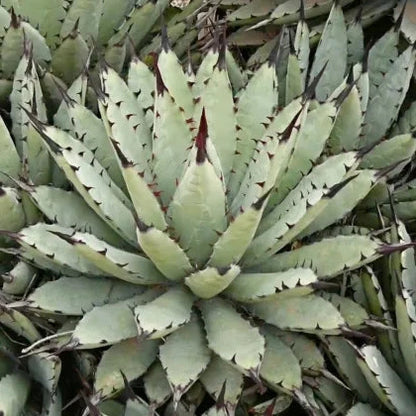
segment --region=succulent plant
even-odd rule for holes
[[[313,59],[309,66],[309,29],[304,19],[298,23],[295,36],[284,30],[279,42],[289,41],[290,51],[286,57],[278,47],[255,72],[241,70],[223,45],[208,51],[196,74],[183,70],[165,35],[153,72],[136,57],[131,61],[126,83],[114,69],[104,64],[99,71],[99,84],[91,83],[97,96],[101,119],[85,106],[86,74],[81,74],[68,90],[54,119],[55,126],[49,125],[32,48],[27,47],[14,75],[11,112],[13,141],[4,123],[0,137],[4,144],[2,202],[3,251],[21,261],[6,276],[4,308],[47,335],[27,340],[33,344],[22,352],[38,363],[26,366],[46,392],[55,389],[49,404],[59,407],[56,364],[62,350],[76,351],[78,371],[85,380],[94,374],[93,391],[79,393],[91,414],[134,415],[166,405],[165,414],[194,412],[205,396],[214,398],[206,414],[234,414],[239,403],[256,413],[284,411],[295,400],[313,415],[350,407],[354,397],[326,363],[317,343],[330,336],[342,343],[345,335],[360,337],[368,325],[377,325],[362,305],[344,296],[340,279],[349,271],[368,265],[383,255],[408,248],[409,243],[385,240],[368,229],[346,225],[349,214],[376,186],[399,172],[410,160],[416,148],[411,133],[382,140],[395,121],[409,85],[416,54],[411,47],[398,54],[396,26],[365,53],[361,25],[347,30],[340,4],[334,4]],[[114,400],[127,384],[138,378],[145,392],[131,388],[126,403]],[[1,323],[19,335],[26,336],[4,312]],[[9,395],[0,401],[0,411],[14,405]],[[39,270],[36,287],[31,287],[33,268]],[[23,411],[24,400],[16,415]]]

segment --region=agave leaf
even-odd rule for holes
[[[134,311],[138,327],[139,334],[147,337],[151,339],[160,338],[176,330],[191,320],[191,311],[194,299],[192,295],[180,288],[172,288],[151,302],[144,305],[137,306]]]
[[[129,382],[143,375],[156,357],[158,348],[158,342],[154,340],[137,341],[136,337],[116,344],[106,351],[105,351],[97,368],[94,387],[101,398],[108,397],[120,390],[124,387],[123,373]]]
[[[244,178],[246,168],[246,163],[249,163],[256,147],[256,143],[255,138],[262,137],[266,130],[266,126],[269,120],[264,119],[265,115],[272,115],[277,105],[278,99],[277,79],[275,70],[275,66],[273,62],[267,62],[261,66],[259,70],[254,73],[243,90],[238,94],[236,121],[238,127],[237,136],[237,152],[234,159],[233,168],[230,175],[230,181],[228,186],[230,190],[229,200],[233,200]]]
[[[41,338],[40,334],[30,319],[17,310],[2,305],[0,311],[0,324],[10,329],[19,336],[20,336],[26,339],[31,343],[35,342]]]
[[[61,373],[61,361],[59,357],[54,355],[51,355],[47,353],[40,353],[30,357],[28,361],[28,365],[29,371],[33,379],[40,383],[52,396],[56,396],[57,392],[59,378]]]
[[[275,331],[273,332],[276,333],[281,340],[290,348],[298,360],[302,370],[302,372],[319,372],[324,369],[325,365],[324,357],[317,344],[311,339],[303,335],[297,333],[285,331]]]
[[[152,179],[149,169],[149,163],[151,156],[151,136],[149,127],[145,119],[145,115],[143,110],[137,101],[133,93],[128,87],[121,77],[112,69],[108,67],[104,67],[100,73],[100,78],[104,94],[100,96],[100,112],[106,126],[108,136],[117,144],[127,160],[133,162],[137,167],[137,171],[144,174],[144,178],[149,185]]]
[[[398,135],[413,133],[416,128],[416,104],[414,101],[405,112],[400,116],[398,120],[394,125],[391,133],[391,137]]]
[[[353,170],[357,162],[357,155],[352,152],[348,152],[327,158],[324,162],[314,168],[308,175],[304,177],[294,189],[288,194],[286,198],[263,218],[259,226],[257,235],[260,235],[272,228],[280,220],[286,215],[290,214],[294,206],[297,206],[301,201],[305,202],[305,198],[311,198],[315,199],[313,195],[314,190],[322,190],[326,188],[331,188],[342,180],[346,175],[349,170]]]
[[[85,314],[83,318],[78,322],[72,335],[71,341],[75,343],[79,349],[86,349],[97,348],[102,346],[115,344],[126,339],[132,338],[138,335],[137,327],[134,318],[133,308],[138,305],[144,304],[154,299],[158,292],[153,290],[148,290],[143,293],[118,302],[95,307]]]
[[[4,173],[13,177],[17,177],[20,171],[21,167],[20,159],[13,141],[7,128],[2,118],[0,116],[0,146],[2,150],[0,157],[0,165],[2,170],[0,174],[1,182],[7,186],[13,185],[13,183]]]
[[[212,298],[227,288],[230,284],[240,273],[240,269],[237,265],[233,265],[220,269],[218,268],[210,267],[193,273],[185,278],[185,283],[195,295],[201,298],[206,299]]]
[[[2,214],[0,218],[0,229],[7,231],[19,231],[25,225],[26,221],[25,214],[21,199],[19,194],[17,190],[13,188],[4,187],[0,187],[0,211]]]
[[[106,400],[98,404],[97,408],[100,412],[100,415],[105,416],[119,416],[123,414],[124,414],[125,407],[123,404],[119,403],[114,400]]]
[[[0,409],[6,416],[19,416],[23,410],[30,391],[30,381],[27,376],[26,376],[21,373],[13,373],[15,374],[8,375],[0,379]]]
[[[226,61],[228,75],[234,92],[238,92],[244,88],[248,83],[248,76],[247,72],[242,69],[228,48],[227,48],[225,53],[225,57]],[[270,92],[267,90],[266,94]],[[228,43],[230,40],[228,37]]]
[[[370,84],[370,98],[375,96],[379,87],[382,83],[386,74],[392,68],[392,63],[396,61],[399,53],[398,52],[399,33],[394,27],[388,31],[379,39],[377,41],[369,51],[368,60],[368,69]]]
[[[166,38],[162,34],[162,48],[157,61],[158,76],[160,75],[161,80],[156,81],[163,84],[178,107],[183,113],[184,119],[190,119],[193,115],[194,109],[194,105],[191,87],[189,86],[186,74],[184,72],[176,54],[171,49]],[[159,90],[162,88],[159,85]]]
[[[359,170],[352,176],[347,177],[348,183],[334,195],[323,210],[318,215],[310,225],[300,233],[299,238],[303,237],[324,229],[347,215],[366,196],[378,181],[380,177],[376,171],[370,170]]]
[[[228,302],[217,298],[203,301],[200,306],[207,336],[209,348],[224,360],[234,365],[245,373],[257,373],[264,355],[265,342],[258,329],[251,326]],[[230,338],[234,341],[232,343],[228,342]],[[223,334],[227,334],[226,338]]]
[[[337,3],[334,3],[326,24],[315,55],[310,74],[310,79],[313,80],[326,65],[326,67],[316,88],[316,96],[318,100],[326,100],[338,85],[342,82],[347,66],[347,32],[344,17],[341,6]]]
[[[275,0],[270,1],[266,0],[255,0],[244,4],[238,8],[227,16],[227,20],[231,22],[242,20],[251,19],[257,17],[265,17],[269,15],[281,1]]]
[[[206,54],[203,58],[201,63],[198,68],[192,88],[192,94],[196,100],[200,99],[201,95],[205,89],[205,85],[212,75],[214,68],[218,61],[219,57],[218,49],[216,47],[208,50]],[[195,115],[199,116],[199,112],[203,112],[202,111],[203,104],[201,103],[195,106],[194,119],[199,119]]]
[[[158,0],[155,2],[136,2],[135,6],[108,42],[111,45],[118,43],[128,35],[135,47],[139,46],[142,42],[144,38],[160,17],[169,3],[169,0]]]
[[[326,142],[333,128],[337,111],[335,103],[328,102],[318,106],[317,108],[309,112],[301,126],[293,152],[290,157],[287,170],[280,180],[275,183],[276,188],[269,201],[268,210],[273,208],[280,203],[297,184],[301,178],[308,173],[322,152]],[[319,130],[315,127],[319,125]]]
[[[164,277],[158,271],[150,260],[142,256],[118,249],[98,239],[94,236],[90,234],[85,234],[77,233],[72,236],[73,243],[77,251],[84,257],[94,264],[105,273],[134,284],[150,284],[161,283],[165,281]]]
[[[395,311],[398,334],[398,339],[403,356],[407,371],[414,385],[416,385],[416,313],[415,306],[409,293],[404,288],[401,295],[396,296],[395,303]]]
[[[200,379],[201,382],[209,394],[217,401],[222,396],[226,408],[231,409],[229,410],[235,409],[243,389],[243,384],[244,382],[242,373],[216,355],[213,356],[206,370],[201,374]]]
[[[285,101],[286,105],[290,103],[293,99],[300,96],[304,92],[305,86],[304,79],[302,75],[301,64],[296,54],[293,44],[291,44],[290,52],[288,56],[287,67],[286,81],[285,92]]]
[[[397,58],[383,77],[377,89],[371,96],[366,114],[365,123],[363,130],[364,137],[363,144],[368,145],[376,143],[386,132],[397,117],[401,105],[407,92],[415,63],[416,53],[411,46]]]
[[[27,20],[33,27],[37,27],[40,33],[44,36],[47,43],[51,49],[55,49],[59,41],[59,36],[61,29],[63,20],[65,19],[66,13],[66,8],[68,5],[68,1],[56,0],[19,0],[19,14]]]
[[[68,115],[73,125],[72,130],[73,137],[81,141],[94,155],[98,161],[106,170],[115,183],[121,188],[124,186],[123,180],[113,150],[107,137],[105,128],[101,120],[90,110],[82,105],[75,102],[67,98],[67,109]]]
[[[393,326],[393,321],[386,298],[385,298],[379,282],[377,278],[371,269],[367,268],[367,272],[361,272],[359,278],[363,289],[368,311],[384,320],[387,325]],[[386,331],[379,331],[378,336],[378,343],[379,347],[389,364],[396,366],[397,369],[404,369],[404,363],[401,351],[399,345],[396,332],[391,330],[386,333]]]
[[[25,293],[33,279],[35,278],[36,269],[22,261],[18,261],[15,265],[7,274],[11,281],[4,282],[1,290],[5,293],[16,295],[22,295]]]
[[[256,271],[261,272],[270,272],[283,271],[295,267],[309,267],[316,273],[319,278],[329,278],[338,274],[345,269],[349,270],[357,268],[376,259],[382,255],[379,251],[382,243],[378,240],[364,235],[351,235],[347,236],[342,235],[335,237],[322,239],[322,240],[309,245],[305,245],[295,250],[277,254],[272,257],[267,261],[260,265],[256,266]]]
[[[281,299],[287,297],[295,297],[310,294],[313,290],[309,285],[317,281],[316,275],[309,269],[300,269],[291,269],[285,272],[269,273],[242,273],[234,280],[226,290],[225,294],[233,299],[243,302],[251,302],[262,301],[271,298]]]
[[[78,272],[100,276],[104,273],[90,262],[78,254],[72,244],[66,240],[72,235],[73,230],[53,225],[48,225],[43,223],[39,223],[32,226],[22,229],[16,237],[16,241],[25,249],[32,248],[43,257],[49,258],[52,262],[69,268]]]
[[[153,158],[153,169],[158,188],[161,192],[160,198],[164,206],[168,206],[174,194],[179,180],[185,167],[186,156],[192,146],[191,118],[186,119],[187,114],[167,88],[160,74],[162,71],[158,69],[156,78],[157,86],[157,92],[154,101],[154,110],[155,114],[154,123]],[[177,85],[174,80],[168,80],[173,85]],[[161,64],[161,55],[158,62],[159,67]],[[184,80],[188,92],[189,88]],[[184,75],[180,67],[181,74]],[[192,110],[189,115],[192,116]],[[176,82],[180,83],[181,79]]]
[[[62,80],[68,85],[72,84],[75,80],[82,72],[88,60],[89,54],[89,48],[86,41],[75,28],[62,42],[56,50],[53,55],[51,63],[51,67],[52,73]]]
[[[103,0],[102,13],[100,17],[98,31],[97,42],[101,45],[105,45],[114,33],[114,32],[120,25],[123,21],[125,16],[133,9],[135,2],[134,0],[123,0],[117,4],[110,0]]]
[[[125,182],[136,212],[136,216],[142,221],[161,230],[165,230],[167,226],[162,209],[156,197],[156,195],[148,185],[143,177],[143,172],[140,172],[132,161],[128,160],[126,156],[115,142],[113,142],[113,146],[117,154],[120,163],[123,176]]]
[[[362,24],[358,16],[357,18],[347,24],[347,40],[348,38],[347,47],[347,66],[353,65],[362,61],[364,54],[364,36]]]
[[[151,260],[159,271],[169,280],[177,281],[182,279],[190,273],[193,269],[187,256],[178,244],[165,233],[153,227],[149,228],[141,223],[137,230],[139,244],[141,248]]]
[[[293,401],[292,397],[286,394],[281,394],[272,399],[267,400],[254,406],[250,408],[250,412],[257,416],[264,415],[267,410],[271,409],[273,415],[279,414],[283,412],[289,408]]]
[[[168,214],[172,219],[172,224],[179,238],[179,243],[192,261],[201,267],[208,259],[213,249],[209,246],[217,241],[219,233],[223,232],[226,227],[225,204],[225,197],[222,180],[218,177],[212,164],[207,158],[206,149],[206,142],[207,128],[206,121],[203,114],[201,121],[200,129],[196,141],[197,150],[196,157],[187,168],[177,188],[169,207]]]
[[[378,404],[378,400],[373,391],[363,376],[360,369],[356,363],[356,353],[354,349],[348,341],[341,337],[330,336],[325,339],[325,344],[331,354],[337,369],[349,387],[353,389],[361,400],[377,405]]]
[[[344,408],[349,406],[352,402],[353,398],[351,392],[346,389],[346,388],[335,381],[327,378],[323,376],[318,377],[314,378],[314,383],[316,383],[316,397],[321,399],[325,403],[329,405],[338,409]]]
[[[164,404],[170,397],[172,395],[172,391],[164,370],[160,362],[156,361],[150,368],[148,372],[144,375],[143,379],[144,387],[146,395],[150,402],[150,405],[156,408]]]
[[[91,233],[98,237],[103,239],[114,245],[121,246],[125,244],[121,238],[114,234],[113,230],[100,218],[96,214],[84,201],[78,194],[73,191],[66,191],[56,187],[47,186],[25,187],[23,184],[23,189],[28,193],[31,199],[39,210],[44,214],[47,219],[63,227],[70,227],[78,231]]]
[[[33,58],[35,62],[45,66],[51,61],[51,54],[45,40],[37,30],[29,24],[20,20],[13,12],[10,25],[2,41],[1,56],[1,67],[4,78],[12,78],[21,58],[24,53],[25,46],[25,42],[30,42],[33,46]]]
[[[290,348],[284,343],[271,331],[265,332],[266,346],[264,358],[261,365],[260,372],[261,377],[269,383],[273,387],[277,389],[282,389],[286,391],[293,391],[300,388],[302,384],[301,373],[301,368],[298,360]]]
[[[62,400],[62,396],[60,390],[58,389],[56,394],[55,396],[51,396],[49,392],[45,389],[43,389],[42,400],[43,398],[43,405],[42,412],[49,416],[60,416],[62,413],[62,407],[63,409]]]
[[[263,139],[258,141],[256,145],[256,156],[252,158],[249,164],[246,168],[245,175],[241,184],[239,192],[231,205],[231,212],[234,216],[241,209],[245,210],[249,207],[268,191],[275,183],[280,181],[280,177],[284,174],[291,154],[297,140],[297,132],[299,127],[303,122],[306,116],[308,107],[308,103],[304,104],[299,99],[294,101],[277,114],[263,135]]]
[[[411,416],[416,410],[416,400],[397,374],[388,364],[383,356],[375,346],[365,346],[360,351],[360,357],[356,360],[364,376],[379,399],[389,410],[404,416]]]
[[[361,168],[382,169],[406,160],[411,158],[416,150],[415,138],[410,134],[403,134],[391,138],[378,144],[368,153],[364,157],[360,165]]]
[[[170,335],[160,349],[159,355],[162,365],[165,370],[173,392],[173,398],[174,402],[178,402],[183,394],[186,393],[199,376],[207,367],[209,363],[211,354],[206,344],[205,336],[203,329],[198,321],[192,321],[187,324]]]
[[[236,115],[234,111],[234,104],[232,90],[226,69],[224,51],[219,54],[218,61],[202,93],[201,103],[205,111],[206,118],[209,129],[208,133],[220,158],[222,169],[226,182],[228,181],[234,161],[234,156],[237,149],[237,124]]]
[[[48,282],[37,288],[28,298],[31,307],[53,312],[69,315],[82,315],[97,306],[115,302],[126,299],[132,296],[143,292],[143,288],[126,283],[103,278],[93,278],[81,276],[83,277],[75,278],[62,277],[56,280]]]
[[[136,240],[133,215],[123,201],[127,203],[127,199],[119,188],[113,183],[109,177],[104,174],[105,171],[94,158],[91,152],[79,142],[67,135],[63,132],[52,127],[39,127],[39,130],[47,144],[48,149],[58,165],[64,172],[68,179],[90,207],[109,225],[120,235],[132,244],[136,246]],[[81,155],[73,150],[78,148],[81,149]],[[61,147],[61,143],[66,147]]]
[[[268,194],[266,194],[245,211],[241,213],[231,222],[226,230],[221,235],[214,245],[212,254],[209,261],[209,264],[216,267],[227,267],[234,263],[238,263],[244,254],[252,240],[262,216],[265,204]]]
[[[250,309],[254,314],[268,323],[282,329],[312,333],[318,332],[322,333],[333,334],[339,333],[341,327],[345,325],[345,321],[336,308],[329,302],[315,295],[310,295],[298,297],[267,300],[250,305]]]
[[[60,33],[60,38],[65,38],[69,36],[76,26],[76,30],[78,30],[82,37],[89,42],[94,42],[97,38],[99,25],[103,9],[103,0],[93,1],[95,0],[73,0],[65,16],[65,20],[63,21]]]
[[[346,297],[340,296],[335,293],[326,293],[322,293],[323,298],[331,302],[338,310],[348,326],[353,328],[362,326],[369,317],[368,313],[362,306],[350,299]]]
[[[348,416],[386,416],[385,414],[380,411],[375,409],[369,405],[364,403],[358,403],[348,410],[347,415]]]
[[[153,112],[155,84],[155,77],[146,64],[136,57],[133,57],[130,63],[127,81],[129,89],[134,93],[139,104],[145,112],[145,117],[149,127],[153,124]]]
[[[129,399],[128,401],[127,399],[126,406],[124,416],[145,416],[149,414],[149,412],[154,411],[150,408],[144,403],[138,400],[133,399]],[[120,413],[117,414],[120,415]]]
[[[359,146],[360,133],[364,115],[361,106],[360,92],[356,84],[354,85],[348,95],[340,106],[336,121],[333,127],[328,143],[331,149],[331,152],[335,154],[345,151],[349,151],[357,149]]]

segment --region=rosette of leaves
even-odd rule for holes
[[[391,108],[401,107],[416,58],[411,48],[389,58],[395,76],[384,74],[382,44],[377,42],[366,56],[348,54],[348,35],[341,7],[334,5],[309,70],[309,40],[305,21],[299,23],[287,61],[278,50],[253,74],[240,69],[223,47],[210,50],[196,73],[184,72],[165,37],[153,74],[139,59],[132,60],[126,82],[108,65],[99,70],[100,85],[95,87],[101,119],[83,105],[84,76],[74,82],[55,116],[55,127],[47,124],[39,79],[30,53],[23,56],[16,73],[12,101],[13,141],[5,128],[3,138],[9,149],[4,164],[5,182],[0,201],[13,205],[3,218],[7,225],[15,215],[33,215],[34,225],[6,227],[2,234],[16,244],[3,250],[44,273],[39,287],[32,289],[24,304],[7,301],[8,308],[18,308],[41,326],[48,321],[57,331],[29,348],[30,354],[58,354],[63,349],[95,353],[100,359],[95,372],[92,394],[86,399],[91,412],[104,405],[108,415],[135,414],[167,404],[165,411],[195,411],[201,402],[214,404],[207,413],[233,413],[238,405],[255,406],[254,412],[285,410],[294,399],[311,413],[321,414],[350,404],[351,394],[327,368],[314,342],[317,337],[359,334],[368,322],[368,313],[359,304],[342,296],[340,281],[345,272],[373,262],[387,252],[404,249],[407,245],[384,242],[368,230],[343,225],[351,210],[378,184],[400,169],[415,150],[409,135],[394,137],[386,143],[404,140],[406,153],[391,157],[379,140],[394,121]],[[111,400],[136,378],[145,386],[139,398],[132,394],[127,403]],[[286,61],[286,77],[282,84],[275,72]],[[363,51],[362,37],[357,35],[356,51]],[[259,396],[266,386],[270,396]]]
[[[12,89],[12,79],[25,48],[25,42],[30,42],[33,46],[33,60],[41,69],[39,73],[46,98],[55,104],[59,99],[58,85],[62,88],[70,84],[78,77],[90,59],[93,65],[98,59],[104,59],[114,68],[119,71],[123,68],[124,63],[132,48],[140,50],[146,46],[148,50],[152,43],[148,44],[149,34],[158,23],[166,10],[170,12],[175,8],[169,8],[169,0],[123,0],[119,2],[108,0],[7,0],[0,2],[0,97],[5,103]],[[187,49],[197,35],[196,29],[188,27],[184,19],[192,13],[199,6],[195,3],[176,14],[169,26],[169,31],[175,43],[175,50],[180,54],[186,53]]]

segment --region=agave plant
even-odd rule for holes
[[[95,61],[104,58],[114,69],[121,70],[132,46],[140,50],[147,44],[147,36],[170,5],[168,0],[149,1],[125,0],[116,3],[111,0],[100,0],[96,1],[86,0],[1,0],[0,5],[0,97],[4,103],[12,89],[12,81],[15,71],[24,52],[25,42],[30,41],[33,46],[33,59],[42,69],[39,73],[46,98],[54,104],[60,98],[56,83],[62,88],[71,84],[82,71],[89,60]],[[193,12],[198,4],[193,4],[176,15],[169,25],[169,31],[177,44],[176,51],[184,53],[197,35],[197,31],[193,29],[186,32],[187,25],[183,19]]]
[[[86,401],[91,413],[101,411],[108,415],[135,414],[167,404],[166,412],[193,410],[209,395],[217,402],[207,413],[234,413],[239,402],[250,405],[250,394],[255,396],[254,412],[286,410],[293,398],[314,415],[349,406],[354,397],[328,368],[314,340],[327,336],[361,335],[361,330],[373,323],[361,304],[343,296],[339,279],[347,272],[369,264],[386,253],[407,248],[407,244],[384,241],[368,230],[342,224],[352,209],[378,184],[395,174],[408,162],[416,148],[410,133],[379,142],[394,122],[409,85],[415,59],[412,47],[399,54],[396,43],[386,55],[386,38],[380,39],[365,55],[361,27],[357,24],[352,48],[341,7],[334,5],[309,70],[309,36],[306,21],[299,21],[287,61],[278,50],[252,74],[241,70],[221,46],[208,52],[196,74],[184,72],[165,36],[153,72],[137,58],[131,62],[126,83],[111,67],[103,65],[99,73],[99,85],[95,85],[101,119],[85,106],[85,74],[74,81],[55,117],[55,126],[48,125],[39,78],[28,47],[17,68],[11,100],[14,142],[4,125],[2,139],[5,144],[4,181],[0,201],[11,207],[4,216],[5,251],[40,271],[39,287],[30,290],[30,278],[14,271],[7,275],[9,285],[14,283],[30,293],[24,302],[14,302],[10,292],[4,306],[35,327],[51,324],[57,331],[42,339],[27,339],[34,344],[24,351],[35,359],[53,359],[63,350],[77,350],[80,363],[87,363],[90,351],[101,358],[94,373],[93,390]],[[139,398],[133,393],[126,404],[111,400],[136,378],[143,382],[144,392]],[[9,395],[0,400],[0,410],[12,408],[18,416],[24,409],[24,401],[14,404]],[[56,406],[58,371],[52,376],[48,370],[36,371],[55,383],[51,402]],[[284,82],[280,82],[275,70],[286,61]],[[10,318],[1,323],[21,335]],[[270,395],[259,398],[266,386]],[[388,36],[398,35],[395,27]],[[36,380],[48,391],[39,376]],[[400,151],[391,152],[400,143]]]

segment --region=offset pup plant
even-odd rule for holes
[[[314,57],[309,65],[309,28],[302,19],[294,32],[283,30],[281,40],[290,40],[290,54],[284,58],[280,47],[253,73],[244,71],[234,63],[223,44],[209,51],[196,73],[184,72],[165,35],[153,73],[138,59],[132,59],[126,83],[108,64],[101,67],[98,84],[91,80],[98,100],[101,119],[85,106],[85,73],[74,81],[54,118],[54,125],[49,125],[37,70],[28,46],[14,76],[11,117],[14,142],[3,124],[1,137],[6,151],[2,168],[4,179],[0,202],[12,208],[4,212],[4,252],[18,257],[26,271],[10,272],[4,290],[6,314],[0,314],[0,322],[33,344],[22,352],[30,356],[27,371],[18,373],[30,389],[28,372],[45,393],[44,413],[61,414],[60,352],[73,350],[82,379],[94,378],[90,394],[82,393],[87,409],[84,414],[137,415],[160,408],[167,412],[200,412],[199,404],[208,405],[207,414],[229,414],[252,407],[254,412],[283,412],[294,400],[311,414],[322,415],[352,406],[355,397],[327,364],[319,347],[322,339],[361,336],[367,326],[379,326],[360,303],[344,296],[340,281],[347,272],[363,267],[388,254],[408,248],[410,243],[386,240],[368,229],[345,225],[350,212],[377,186],[398,173],[411,159],[416,147],[411,133],[382,140],[395,121],[407,91],[416,58],[412,47],[399,53],[397,26],[365,52],[361,26],[346,27],[341,6],[334,4]],[[34,408],[33,400],[14,402],[11,395],[0,396],[0,408],[18,415]],[[22,381],[7,375],[0,379],[0,392],[20,390]],[[128,383],[139,380],[145,391],[131,390],[126,400],[116,400]],[[37,288],[30,288],[34,270],[39,274]],[[285,65],[285,78],[280,79],[275,71]],[[29,292],[23,303],[12,296]],[[49,336],[41,340],[39,327]]]

